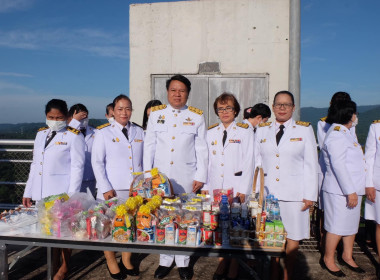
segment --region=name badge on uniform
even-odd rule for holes
[[[144,141],[141,139],[134,139],[134,142],[137,142],[140,143]]]
[[[266,141],[266,139],[262,139],[261,138],[260,143],[265,143]]]
[[[216,155],[216,151],[214,149],[213,151],[213,155]]]
[[[303,139],[301,138],[291,138],[290,141],[292,142],[299,141],[303,141]]]
[[[193,126],[196,124],[193,122],[183,122],[183,125],[188,125]]]
[[[55,142],[55,145],[67,145],[67,142]]]
[[[239,139],[231,139],[230,138],[229,143],[236,143],[240,144],[241,142],[241,140]]]

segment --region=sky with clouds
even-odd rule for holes
[[[11,123],[44,121],[44,106],[49,99],[56,97],[66,100],[69,105],[80,102],[88,107],[91,117],[103,118],[105,105],[111,102],[113,97],[121,93],[127,93],[129,88],[129,26],[129,4],[136,3],[163,2],[155,0],[151,1],[101,0],[0,0],[0,123]],[[380,19],[378,15],[380,8],[380,0],[331,0],[327,1],[313,0],[301,0],[301,106],[326,107],[332,94],[337,91],[348,91],[359,105],[380,104],[380,59],[379,36]]]

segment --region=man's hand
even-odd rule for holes
[[[357,192],[350,194],[347,196],[347,205],[349,208],[353,208],[357,206],[358,202],[358,197],[356,193]]]
[[[108,200],[114,197],[116,197],[116,193],[115,190],[111,190],[103,194],[105,200]]]
[[[28,208],[32,206],[32,203],[31,198],[23,197],[22,202],[22,203],[24,206],[24,207]]]
[[[204,183],[194,180],[193,183],[192,188],[192,192],[195,193],[203,187]]]
[[[73,118],[77,120],[77,121],[81,121],[83,119],[87,118],[88,114],[87,116],[87,113],[84,111],[77,112],[76,109],[73,114]]]
[[[303,199],[304,207],[300,210],[303,211],[304,211],[308,209],[313,205],[313,201],[307,200],[308,199]]]
[[[245,201],[245,194],[239,193],[239,192],[235,195],[238,197],[239,197],[241,203],[244,203]]]
[[[365,188],[365,191],[367,199],[374,203],[375,203],[376,193],[376,191],[374,187],[367,187],[369,188]]]
[[[208,195],[209,194],[209,190],[201,190],[201,194],[206,195]]]

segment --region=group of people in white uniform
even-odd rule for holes
[[[330,105],[327,118],[318,125],[318,138],[322,156],[318,161],[317,145],[311,123],[293,120],[292,116],[295,109],[294,96],[289,91],[281,91],[275,94],[272,106],[274,122],[266,122],[272,113],[266,104],[257,104],[244,111],[245,119],[243,124],[235,121],[240,111],[240,105],[232,93],[223,93],[215,99],[213,109],[221,122],[206,128],[202,110],[186,105],[191,89],[191,82],[183,75],[175,75],[166,82],[168,104],[155,103],[153,107],[147,106],[145,112],[151,115],[143,118],[147,130],[130,121],[133,109],[131,99],[124,95],[117,96],[107,108],[108,123],[94,129],[88,125],[88,111],[84,105],[76,104],[69,111],[64,101],[55,99],[48,102],[45,109],[47,127],[41,128],[37,134],[34,145],[33,160],[23,199],[23,205],[30,208],[32,200],[38,201],[47,196],[64,192],[71,194],[82,191],[91,191],[99,201],[115,197],[128,198],[133,172],[146,171],[156,167],[170,178],[175,194],[198,192],[213,194],[214,189],[233,188],[234,194],[243,203],[252,192],[253,174],[256,167],[261,166],[265,174],[265,186],[279,201],[282,220],[287,233],[284,279],[291,279],[300,240],[310,238],[309,209],[318,199],[318,193],[322,194],[326,234],[326,249],[320,264],[335,276],[345,276],[334,262],[335,249],[342,236],[345,250],[339,260],[351,269],[359,273],[363,272],[352,259],[352,246],[359,222],[361,196],[367,193],[366,216],[380,223],[380,200],[375,197],[380,188],[380,176],[376,173],[380,167],[379,151],[380,137],[380,122],[375,122],[371,127],[367,142],[365,159],[353,128],[357,120],[356,104],[350,100],[337,100]],[[161,255],[154,277],[161,279],[167,276],[175,262],[181,279],[191,279],[193,274],[189,256]],[[128,275],[139,276],[139,268],[131,258],[131,254],[123,252],[118,264],[114,252],[106,252],[107,268],[112,279],[125,279]],[[238,265],[236,261],[221,260],[213,279],[238,279]],[[54,276],[54,280],[63,279],[67,275],[70,250],[61,251],[62,264]]]

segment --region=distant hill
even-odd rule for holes
[[[356,132],[360,144],[364,145],[365,143],[369,128],[369,127],[373,120],[380,119],[380,105],[367,105],[365,106],[358,106],[357,108],[359,115],[359,123],[357,127]],[[316,134],[317,124],[319,119],[327,115],[328,108],[323,108],[305,107],[301,109],[301,120],[311,122]]]
[[[34,139],[39,128],[46,126],[46,124],[44,123],[22,123],[18,124],[0,124],[0,139]],[[106,122],[106,120],[102,119],[90,119],[88,124],[94,127],[98,126]]]

